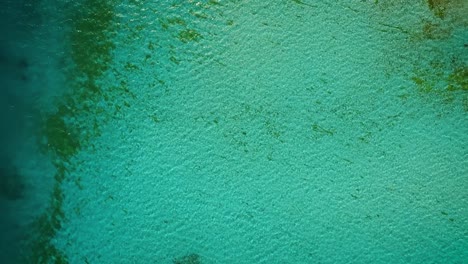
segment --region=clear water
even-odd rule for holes
[[[37,14],[37,21],[18,23],[12,18],[9,25],[35,25],[32,30],[15,29],[19,36],[9,38],[13,52],[4,52],[8,58],[29,56],[25,67],[1,66],[10,99],[3,105],[17,109],[1,119],[10,128],[1,138],[11,146],[2,152],[4,166],[1,201],[3,220],[1,255],[9,263],[428,263],[465,263],[468,258],[468,167],[468,99],[467,4],[462,1],[416,1],[410,4],[394,1],[256,1],[109,1],[87,0],[67,2],[43,1],[11,4],[7,13]],[[24,87],[21,94],[10,95],[19,86]],[[16,189],[19,196],[8,196]]]

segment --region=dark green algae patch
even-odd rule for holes
[[[130,72],[139,69],[128,62],[123,69],[117,69],[114,65],[113,53],[116,46],[114,40],[120,28],[117,19],[115,9],[121,2],[106,0],[82,0],[69,16],[70,24],[64,26],[69,28],[68,40],[66,53],[70,59],[70,68],[64,71],[66,79],[67,90],[54,104],[54,111],[47,112],[41,111],[42,120],[39,133],[38,144],[42,152],[50,157],[55,168],[54,183],[48,207],[34,222],[31,227],[31,236],[25,244],[24,253],[24,263],[69,263],[68,258],[54,240],[67,217],[63,209],[65,194],[62,187],[64,182],[73,182],[74,157],[82,151],[92,148],[92,140],[100,136],[101,132],[101,127],[118,115],[121,109],[131,105],[127,102],[136,97],[129,90],[122,71]],[[168,30],[169,26],[174,27],[172,37],[176,38],[183,43],[197,42],[204,38],[199,32],[187,26],[186,22],[181,19],[169,19],[162,24],[162,29]],[[205,3],[204,8],[219,5],[218,1],[210,0]],[[110,74],[113,78],[111,85],[104,81]]]
[[[464,111],[468,111],[468,66],[464,64],[453,66],[444,66],[443,63],[433,63],[432,68],[416,70],[411,79],[417,87],[417,92],[423,97],[433,101],[441,102],[448,105],[461,104]]]
[[[463,43],[460,33],[457,29],[466,28],[466,21],[461,12],[457,9],[463,6],[461,0],[452,1],[446,0],[428,0],[423,2],[427,8],[428,13],[420,18],[420,23],[415,23],[415,28],[397,26],[390,25],[391,28],[397,29],[402,33],[407,36],[408,42],[404,43],[404,49],[421,50],[420,59],[412,63],[413,65],[413,71],[408,77],[413,84],[414,90],[400,97],[406,100],[412,93],[426,105],[430,104],[440,111],[445,111],[457,109],[462,109],[462,111],[468,111],[468,66],[466,62],[466,43]],[[387,8],[392,3],[394,8],[399,8],[396,3],[385,1],[376,2]],[[450,51],[449,45],[457,45]]]
[[[450,1],[448,0],[427,0],[427,4],[429,8],[434,14],[436,16],[442,19],[445,18],[447,9],[447,5],[448,5]]]
[[[64,73],[67,78],[67,84],[69,88],[62,97],[57,100],[54,112],[42,113],[42,120],[38,143],[42,152],[49,155],[55,168],[54,184],[48,207],[32,224],[31,236],[25,244],[23,263],[69,263],[68,259],[62,251],[54,244],[53,240],[66,218],[63,210],[64,196],[61,184],[70,177],[69,172],[73,171],[72,157],[89,146],[90,140],[100,135],[99,128],[105,118],[98,118],[106,113],[104,108],[95,106],[100,102],[106,102],[112,104],[114,99],[128,92],[124,81],[117,87],[106,87],[100,84],[99,80],[110,67],[114,45],[111,32],[115,32],[115,24],[114,1],[92,0],[84,0],[75,14],[72,14],[69,39],[69,54],[72,59],[72,67]],[[109,95],[108,93],[110,89],[116,89]]]

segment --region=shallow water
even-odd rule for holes
[[[14,199],[1,194],[2,226],[15,226],[12,232],[2,231],[1,257],[29,263],[450,263],[462,263],[468,258],[467,169],[468,102],[467,69],[468,21],[463,15],[468,6],[461,1],[418,1],[410,5],[393,1],[326,1],[318,4],[311,1],[175,1],[162,2],[86,0],[60,3],[44,0],[9,3],[8,14],[28,14],[29,21],[3,30],[15,32],[0,55],[5,104],[1,122],[11,129],[2,131],[2,142],[9,142],[2,154],[2,162],[19,176],[8,175],[20,189]],[[8,241],[18,241],[11,248]]]

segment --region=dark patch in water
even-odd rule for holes
[[[4,199],[11,200],[17,200],[23,197],[24,185],[20,176],[14,168],[0,167],[0,197]]]

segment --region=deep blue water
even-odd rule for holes
[[[25,82],[27,82],[27,69],[29,66],[28,58],[24,55],[26,50],[18,44],[27,40],[29,33],[34,29],[29,25],[36,23],[26,10],[23,9],[23,4],[16,1],[2,1],[2,7],[0,11],[0,90],[0,125],[1,129],[0,134],[0,211],[0,257],[3,263],[8,263],[18,254],[17,247],[18,237],[20,230],[17,229],[16,224],[19,220],[16,208],[12,206],[15,200],[21,199],[23,192],[27,191],[22,186],[23,179],[16,172],[15,166],[12,161],[17,142],[21,140],[21,135],[25,127],[23,117],[27,114],[28,94],[25,90]]]

